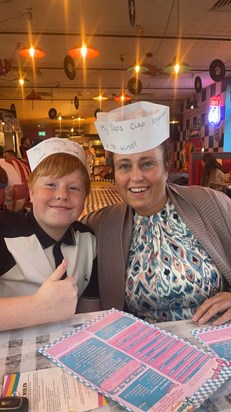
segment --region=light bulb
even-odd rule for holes
[[[177,62],[174,67],[175,73],[178,74],[180,69],[180,66]]]
[[[81,54],[83,58],[85,58],[87,54],[87,49],[85,45],[84,44],[81,48]]]

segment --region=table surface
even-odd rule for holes
[[[20,329],[4,332],[0,332],[0,393],[2,390],[3,376],[6,374],[54,367],[55,365],[45,357],[37,352],[37,349],[51,342],[65,334],[71,332],[73,328],[93,319],[102,312],[93,312],[95,313],[76,314],[73,319],[65,322],[49,324],[30,328]],[[195,411],[200,412],[231,412],[231,378],[206,401]],[[200,347],[199,342],[192,336],[191,331],[200,327],[198,325],[189,320],[173,322],[158,323],[158,326]],[[111,403],[107,406],[93,411],[114,412],[125,410],[115,404]]]

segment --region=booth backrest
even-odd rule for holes
[[[225,170],[226,173],[227,171],[227,173],[231,171],[231,159],[223,159],[222,162],[222,164]]]
[[[202,177],[203,173],[202,160],[202,153],[200,152],[191,152],[189,156],[189,170],[188,181],[188,185],[202,185]],[[222,164],[226,172],[230,172],[231,170],[231,152],[224,152],[220,153],[213,153],[217,159],[221,159],[222,160]]]

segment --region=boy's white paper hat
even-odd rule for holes
[[[86,160],[86,156],[84,151],[82,147],[77,143],[67,139],[57,138],[58,137],[53,137],[42,141],[42,142],[28,150],[27,151],[28,160],[30,165],[31,171],[32,171],[38,166],[41,161],[50,155],[58,153],[66,153],[74,156],[80,159],[83,164],[87,170],[89,172]]]
[[[124,106],[106,113],[102,112],[97,113],[97,119],[95,123],[97,130],[105,150],[120,154],[131,154],[146,151],[154,148],[158,146],[164,141],[169,138],[169,107],[167,106],[142,101]]]

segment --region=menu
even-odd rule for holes
[[[52,368],[44,369],[6,375],[5,374],[4,380],[2,396],[10,396],[15,393],[18,395],[28,397],[29,403],[30,411],[37,412],[76,412],[82,412],[97,408],[106,405],[106,400],[103,396],[75,379],[59,367],[54,367]]]
[[[91,387],[131,411],[138,412],[142,411],[157,412],[176,412],[191,411],[197,407],[227,380],[231,375],[231,369],[228,362],[211,353],[207,353],[188,342],[172,334],[124,312],[113,309],[99,316],[93,321],[81,326],[71,333],[48,345],[39,349],[40,353],[47,357],[57,365],[64,369],[81,382]]]
[[[220,357],[230,361],[231,366],[231,323],[215,327],[212,327],[195,330],[192,333],[195,338],[202,343],[202,345],[206,347],[206,349],[216,354]]]

